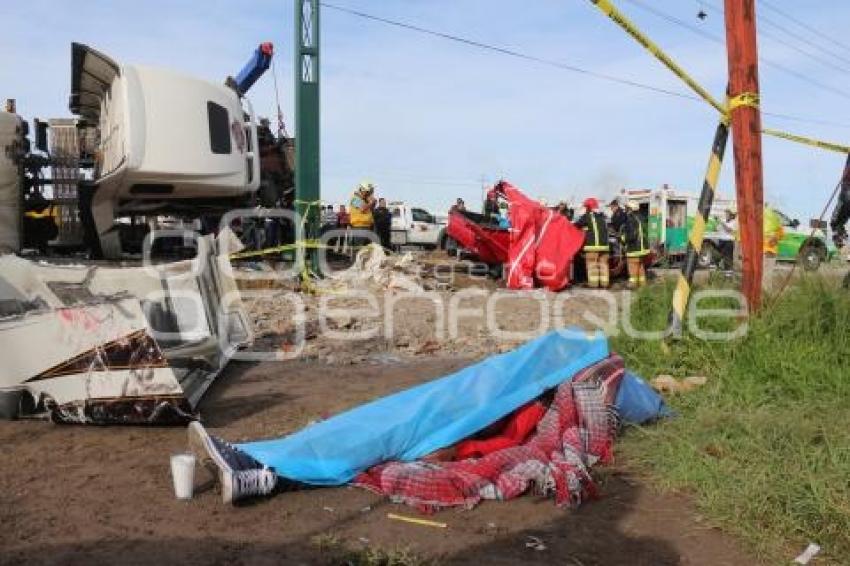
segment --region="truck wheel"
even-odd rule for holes
[[[802,246],[798,255],[798,262],[805,271],[817,271],[825,258],[825,251],[821,245],[814,243],[807,243]]]

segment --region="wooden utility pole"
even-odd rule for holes
[[[733,137],[735,171],[739,229],[743,256],[743,279],[742,290],[748,301],[751,313],[757,310],[761,303],[763,263],[763,181],[761,139],[761,118],[759,104],[759,92],[755,0],[725,0],[725,13],[729,82],[729,111]]]

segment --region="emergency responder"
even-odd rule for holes
[[[784,228],[780,217],[773,208],[766,204],[763,213],[763,286],[767,291],[772,288],[774,270],[776,265],[779,243],[784,236]]]
[[[500,206],[495,189],[487,192],[485,201],[483,207],[483,212],[486,222],[498,223],[498,218],[500,215]]]
[[[620,234],[625,223],[626,219],[626,213],[621,206],[619,200],[616,198],[609,203],[610,217],[610,224],[612,231],[616,234]]]
[[[391,250],[391,228],[392,214],[386,206],[386,200],[383,198],[379,198],[378,203],[373,212],[375,231],[380,241],[382,247],[387,250]]]
[[[55,239],[58,235],[58,209],[38,192],[31,192],[25,198],[24,207],[25,211],[23,225],[24,245],[34,247],[42,254],[47,254],[49,241]]]
[[[609,260],[608,227],[604,214],[598,210],[599,204],[596,198],[587,198],[583,204],[586,212],[575,222],[575,226],[585,231],[585,240],[583,248],[588,286],[592,288],[607,288],[609,284]]]
[[[364,181],[360,183],[352,196],[349,205],[350,225],[352,229],[372,231],[374,227],[373,211],[376,205],[374,194],[375,187],[372,183]],[[369,238],[358,237],[353,245],[365,245],[369,243]]]
[[[645,285],[646,281],[645,260],[650,251],[648,242],[647,229],[645,222],[639,211],[639,204],[635,201],[628,201],[626,205],[626,212],[625,221],[622,228],[622,239],[626,253],[630,288],[635,288]]]
[[[572,222],[574,219],[574,209],[565,201],[560,201],[557,207],[557,212]]]

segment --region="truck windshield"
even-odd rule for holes
[[[423,210],[419,209],[412,209],[412,217],[414,221],[429,223],[433,223],[433,219],[431,215],[427,212]]]

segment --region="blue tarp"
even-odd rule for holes
[[[632,372],[626,371],[619,387],[615,402],[615,406],[621,419],[626,423],[640,425],[673,415],[666,405],[662,397],[656,392],[641,378]]]
[[[589,334],[577,329],[552,331],[512,351],[492,357],[444,377],[391,395],[357,407],[283,438],[239,444],[238,447],[285,478],[313,485],[339,485],[349,482],[359,473],[374,465],[388,461],[412,461],[466,438],[539,396],[546,390],[572,378],[577,371],[608,357],[608,342],[602,333]]]

